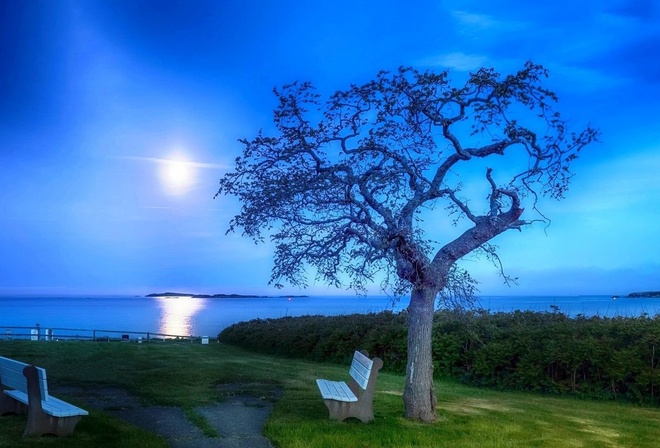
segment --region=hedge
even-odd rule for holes
[[[522,390],[554,394],[564,394],[603,399],[622,399],[635,402],[660,404],[660,316],[622,317],[579,316],[572,318],[555,310],[551,312],[516,311],[511,313],[491,313],[483,310],[469,311],[442,310],[435,313],[433,341],[434,372],[436,376],[456,378],[466,383],[509,390]],[[354,349],[366,349],[371,355],[383,358],[385,370],[404,374],[406,363],[407,317],[405,313],[388,312],[331,316],[286,317],[277,319],[259,319],[235,324],[221,331],[219,340],[259,352],[319,361],[349,363]]]

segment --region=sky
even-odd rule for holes
[[[576,174],[564,201],[542,201],[541,208],[553,223],[505,233],[494,240],[507,273],[519,279],[517,286],[507,287],[489,262],[470,258],[461,262],[479,282],[482,295],[533,295],[624,294],[632,291],[660,289],[660,29],[660,0],[457,1],[400,1],[112,0],[0,0],[0,294],[143,294],[166,291],[262,294],[342,294],[314,281],[306,292],[290,287],[280,291],[268,285],[274,248],[224,231],[241,206],[233,197],[214,197],[220,179],[243,149],[237,140],[272,131],[273,88],[297,80],[310,81],[325,94],[373,79],[377,72],[410,65],[421,70],[449,70],[452,79],[459,79],[483,66],[511,74],[530,59],[551,71],[546,85],[559,95],[558,110],[577,128],[592,124],[601,130],[600,142],[587,147],[573,167]],[[446,221],[440,210],[430,220]]]

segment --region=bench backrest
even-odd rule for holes
[[[361,388],[361,389],[366,390],[367,388],[371,372],[373,365],[373,361],[359,351],[355,351],[352,363],[349,371],[351,376]]]
[[[27,379],[23,373],[23,369],[28,366],[28,364],[18,361],[3,357],[0,357],[0,383],[6,387],[27,393]],[[45,369],[37,367],[37,369],[39,376],[39,384],[42,400],[48,400],[49,396]]]

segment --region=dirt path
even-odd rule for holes
[[[228,400],[211,406],[201,407],[194,409],[203,416],[221,437],[208,437],[188,420],[182,409],[175,407],[153,406],[143,406],[138,399],[121,388],[101,387],[97,389],[85,389],[74,387],[58,388],[52,393],[72,396],[87,404],[91,408],[103,410],[139,427],[163,436],[172,448],[236,448],[240,447],[263,448],[272,448],[272,446],[262,433],[264,424],[272,409],[273,403],[265,398],[239,394],[232,394],[232,390],[240,391],[240,385],[222,386]]]

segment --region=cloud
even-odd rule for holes
[[[219,169],[226,170],[231,168],[227,165],[216,163],[201,162],[195,161],[175,160],[179,164],[185,165],[191,168],[214,169]],[[149,157],[135,156],[120,156],[117,158],[123,159],[143,161],[155,163],[160,164],[170,164],[174,159],[162,158]]]
[[[426,67],[440,67],[452,69],[460,71],[471,71],[476,70],[487,65],[489,61],[488,57],[476,54],[468,54],[461,52],[453,52],[451,53],[443,54],[422,59],[414,64]]]
[[[629,1],[621,1],[618,6],[613,7],[610,11],[614,14],[626,17],[637,19],[644,21],[650,20],[655,17],[658,11],[656,0],[641,0]]]
[[[484,30],[493,31],[506,31],[521,30],[527,27],[525,23],[521,22],[506,20],[499,20],[490,15],[476,13],[460,10],[449,10],[450,14],[454,17],[461,30],[468,31],[473,31],[477,29],[484,31]]]
[[[594,67],[589,68],[573,63],[567,62],[566,64],[558,63],[547,64],[547,67],[550,71],[552,78],[557,78],[561,86],[561,91],[571,91],[583,93],[603,91],[619,87],[630,82],[628,78],[617,75],[611,70],[607,70]]]
[[[575,191],[571,193],[569,202],[575,208],[567,208],[565,204],[558,206],[559,211],[572,213],[578,211],[584,214],[609,211],[621,214],[632,213],[632,210],[640,207],[644,210],[651,211],[658,208],[654,199],[660,192],[660,184],[657,180],[657,168],[660,164],[660,155],[656,149],[627,154],[599,163],[594,164],[581,173],[575,180]]]
[[[188,155],[188,151],[178,150],[171,153],[164,157],[132,156],[116,156],[111,158],[131,161],[144,166],[139,168],[151,179],[155,176],[161,188],[160,191],[170,198],[180,199],[189,198],[191,192],[202,189],[210,191],[211,183],[217,175],[217,170],[226,171],[231,168],[224,164],[198,161]],[[153,185],[151,180],[148,185]],[[212,188],[217,191],[217,186]]]
[[[658,7],[650,0],[627,2],[617,0],[608,2],[570,5],[571,14],[565,13],[568,2],[528,6],[515,1],[507,8],[480,2],[471,2],[464,6],[446,10],[462,42],[458,53],[429,58],[424,65],[444,65],[467,71],[485,63],[484,59],[473,56],[479,54],[488,55],[488,61],[491,66],[501,67],[503,60],[525,60],[530,58],[549,67],[557,67],[552,71],[566,75],[568,87],[591,91],[615,88],[625,85],[632,86],[640,82],[651,85],[660,85],[660,61],[652,56],[660,44]]]
[[[482,14],[478,14],[464,11],[453,10],[451,13],[453,17],[457,19],[460,24],[465,25],[483,28],[492,28],[497,26],[498,22],[493,19],[489,16]]]
[[[655,56],[660,48],[660,33],[659,35],[647,36],[629,41],[614,49],[603,53],[593,60],[593,64],[606,67],[614,73],[631,78],[637,82],[660,85],[660,61]],[[611,61],[618,61],[613,65]]]

